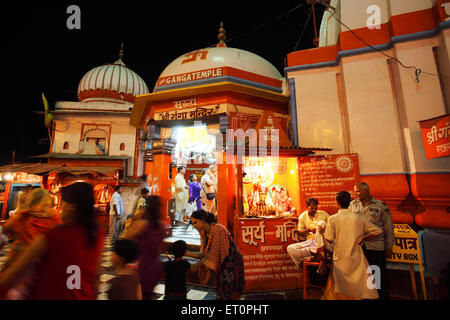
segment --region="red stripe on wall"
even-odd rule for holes
[[[435,22],[433,17],[433,13],[431,9],[425,10],[408,13],[391,17],[392,35],[390,36],[397,36],[415,33],[434,29],[439,22]]]
[[[227,76],[226,75],[235,77],[256,82],[261,83],[275,87],[280,88],[282,87],[282,81],[264,76],[231,67],[223,67],[223,75]]]
[[[372,46],[389,43],[392,37],[432,30],[436,27],[436,25],[443,21],[441,17],[437,17],[435,12],[440,12],[438,8],[434,8],[393,16],[389,22],[380,26],[380,29],[375,29],[371,30],[367,28],[363,28],[352,30],[354,33]],[[332,46],[303,50],[290,53],[287,56],[287,67],[315,64],[335,61],[339,51],[343,51],[367,47],[367,45],[360,40],[350,31],[345,31],[340,33],[338,43]]]

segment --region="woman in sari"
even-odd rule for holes
[[[188,202],[191,203],[195,202],[196,204],[196,210],[201,210],[202,204],[200,197],[201,190],[202,188],[200,184],[197,179],[197,177],[195,174],[191,174],[190,176],[189,189],[189,198]]]
[[[215,216],[211,213],[201,210],[196,210],[191,217],[191,224],[199,231],[201,238],[201,252],[195,252],[187,251],[185,255],[201,260],[195,264],[191,268],[194,273],[198,270],[201,283],[207,283],[210,277],[210,272],[214,271],[216,275],[216,296],[217,300],[238,300],[245,284],[243,258],[227,229],[222,225],[217,223]]]
[[[14,237],[14,241],[11,247],[8,258],[3,266],[2,271],[8,269],[20,256],[38,235],[45,234],[57,225],[62,223],[61,217],[57,211],[51,207],[52,202],[50,193],[46,190],[38,188],[33,190],[28,194],[23,193],[19,201],[26,203],[16,210],[14,215],[10,215],[10,218],[3,227],[3,232]],[[32,284],[36,274],[31,270],[18,281],[15,286],[8,291],[7,298],[13,300],[20,300],[28,298],[30,287]]]
[[[93,300],[97,298],[103,248],[103,238],[98,225],[94,206],[95,200],[92,186],[84,182],[77,182],[62,188],[61,193],[61,214],[62,224],[55,227],[43,234],[36,235],[26,249],[14,262],[10,267],[0,274],[0,291],[15,285],[19,278],[35,264],[37,277],[30,291],[29,299],[36,300]]]
[[[124,239],[128,239],[138,241],[140,249],[139,252],[138,273],[141,286],[143,300],[152,300],[154,296],[153,290],[163,274],[164,266],[160,259],[161,248],[163,241],[166,236],[166,227],[164,223],[161,219],[161,209],[162,211],[161,198],[153,194],[146,199],[146,206],[143,215],[132,224],[130,228],[124,236]]]
[[[208,200],[207,194],[215,194],[216,192],[214,182],[212,178],[212,174],[210,169],[208,168],[209,169],[204,169],[202,178],[201,179],[200,184],[202,189],[201,192],[202,209],[208,212],[210,212],[214,214],[216,213],[216,201],[215,196],[209,199]]]

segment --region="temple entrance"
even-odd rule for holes
[[[184,240],[190,246],[196,246],[200,245],[200,236],[198,232],[189,222],[190,215],[195,211],[207,205],[204,200],[200,195],[202,190],[208,193],[211,188],[217,190],[217,154],[216,145],[215,124],[209,125],[200,122],[193,125],[175,126],[171,128],[171,140],[177,143],[172,153],[173,172],[172,175],[172,189],[176,198],[175,177],[178,175],[177,168],[181,166],[186,168],[184,179],[189,187],[187,196],[188,200],[182,223],[178,224],[174,223],[171,237],[166,239],[166,242],[172,243],[178,240]],[[206,185],[212,182],[214,184],[212,188]],[[212,207],[217,208],[216,202]]]

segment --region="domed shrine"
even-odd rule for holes
[[[198,85],[215,83],[223,81],[227,81],[256,87],[267,90],[282,93],[283,78],[277,69],[269,62],[265,59],[251,52],[236,48],[227,47],[224,41],[225,37],[222,26],[219,35],[219,43],[214,47],[204,48],[190,52],[179,57],[169,64],[160,75],[154,89],[155,92]]]
[[[113,63],[109,63],[92,69],[85,74],[80,81],[78,88],[77,94],[79,102],[108,102],[123,103],[123,101],[133,103],[135,96],[148,93],[149,91],[143,79],[136,73],[127,67],[122,60],[123,56],[123,47],[119,54],[119,59]]]
[[[103,167],[107,171],[121,171],[124,178],[142,174],[142,162],[139,170],[138,156],[139,150],[139,133],[129,122],[135,96],[149,93],[148,87],[140,76],[126,66],[123,60],[124,53],[122,44],[119,54],[119,59],[113,63],[108,63],[94,68],[87,72],[81,79],[78,86],[78,101],[56,101],[54,111],[52,111],[54,132],[51,143],[50,153],[42,156],[49,158],[49,163],[80,167],[91,166]]]
[[[231,112],[247,113],[238,108],[255,108],[248,113],[261,115],[264,110],[271,109],[285,119],[289,118],[288,103],[289,98],[286,94],[285,80],[277,69],[265,59],[251,52],[241,49],[228,47],[225,42],[225,31],[221,23],[218,37],[219,41],[216,46],[195,50],[182,55],[169,64],[160,75],[151,94],[139,96],[135,102],[132,115],[131,124],[139,128],[143,129],[150,118],[167,121],[154,112],[172,108],[179,109],[194,106],[193,98],[197,107],[208,105],[219,105],[221,109],[217,111],[227,114]],[[178,116],[179,120],[189,120],[198,118],[195,114],[184,116]],[[285,120],[285,129],[287,124]],[[210,98],[214,95],[214,99]]]

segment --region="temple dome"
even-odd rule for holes
[[[278,70],[269,62],[263,58],[251,52],[244,50],[235,48],[227,47],[223,41],[224,37],[221,39],[219,34],[220,41],[216,47],[210,47],[190,52],[179,57],[169,64],[160,75],[153,91],[156,92],[164,90],[204,84],[221,81],[230,81],[239,82],[245,84],[258,86],[262,88],[276,91],[280,91],[281,86],[282,76]]]
[[[96,67],[86,73],[80,81],[77,94],[79,102],[90,102],[95,101],[108,102],[123,103],[123,101],[134,103],[135,96],[149,93],[148,87],[140,76],[126,66],[122,60],[123,54],[122,48],[119,58],[116,62]]]

